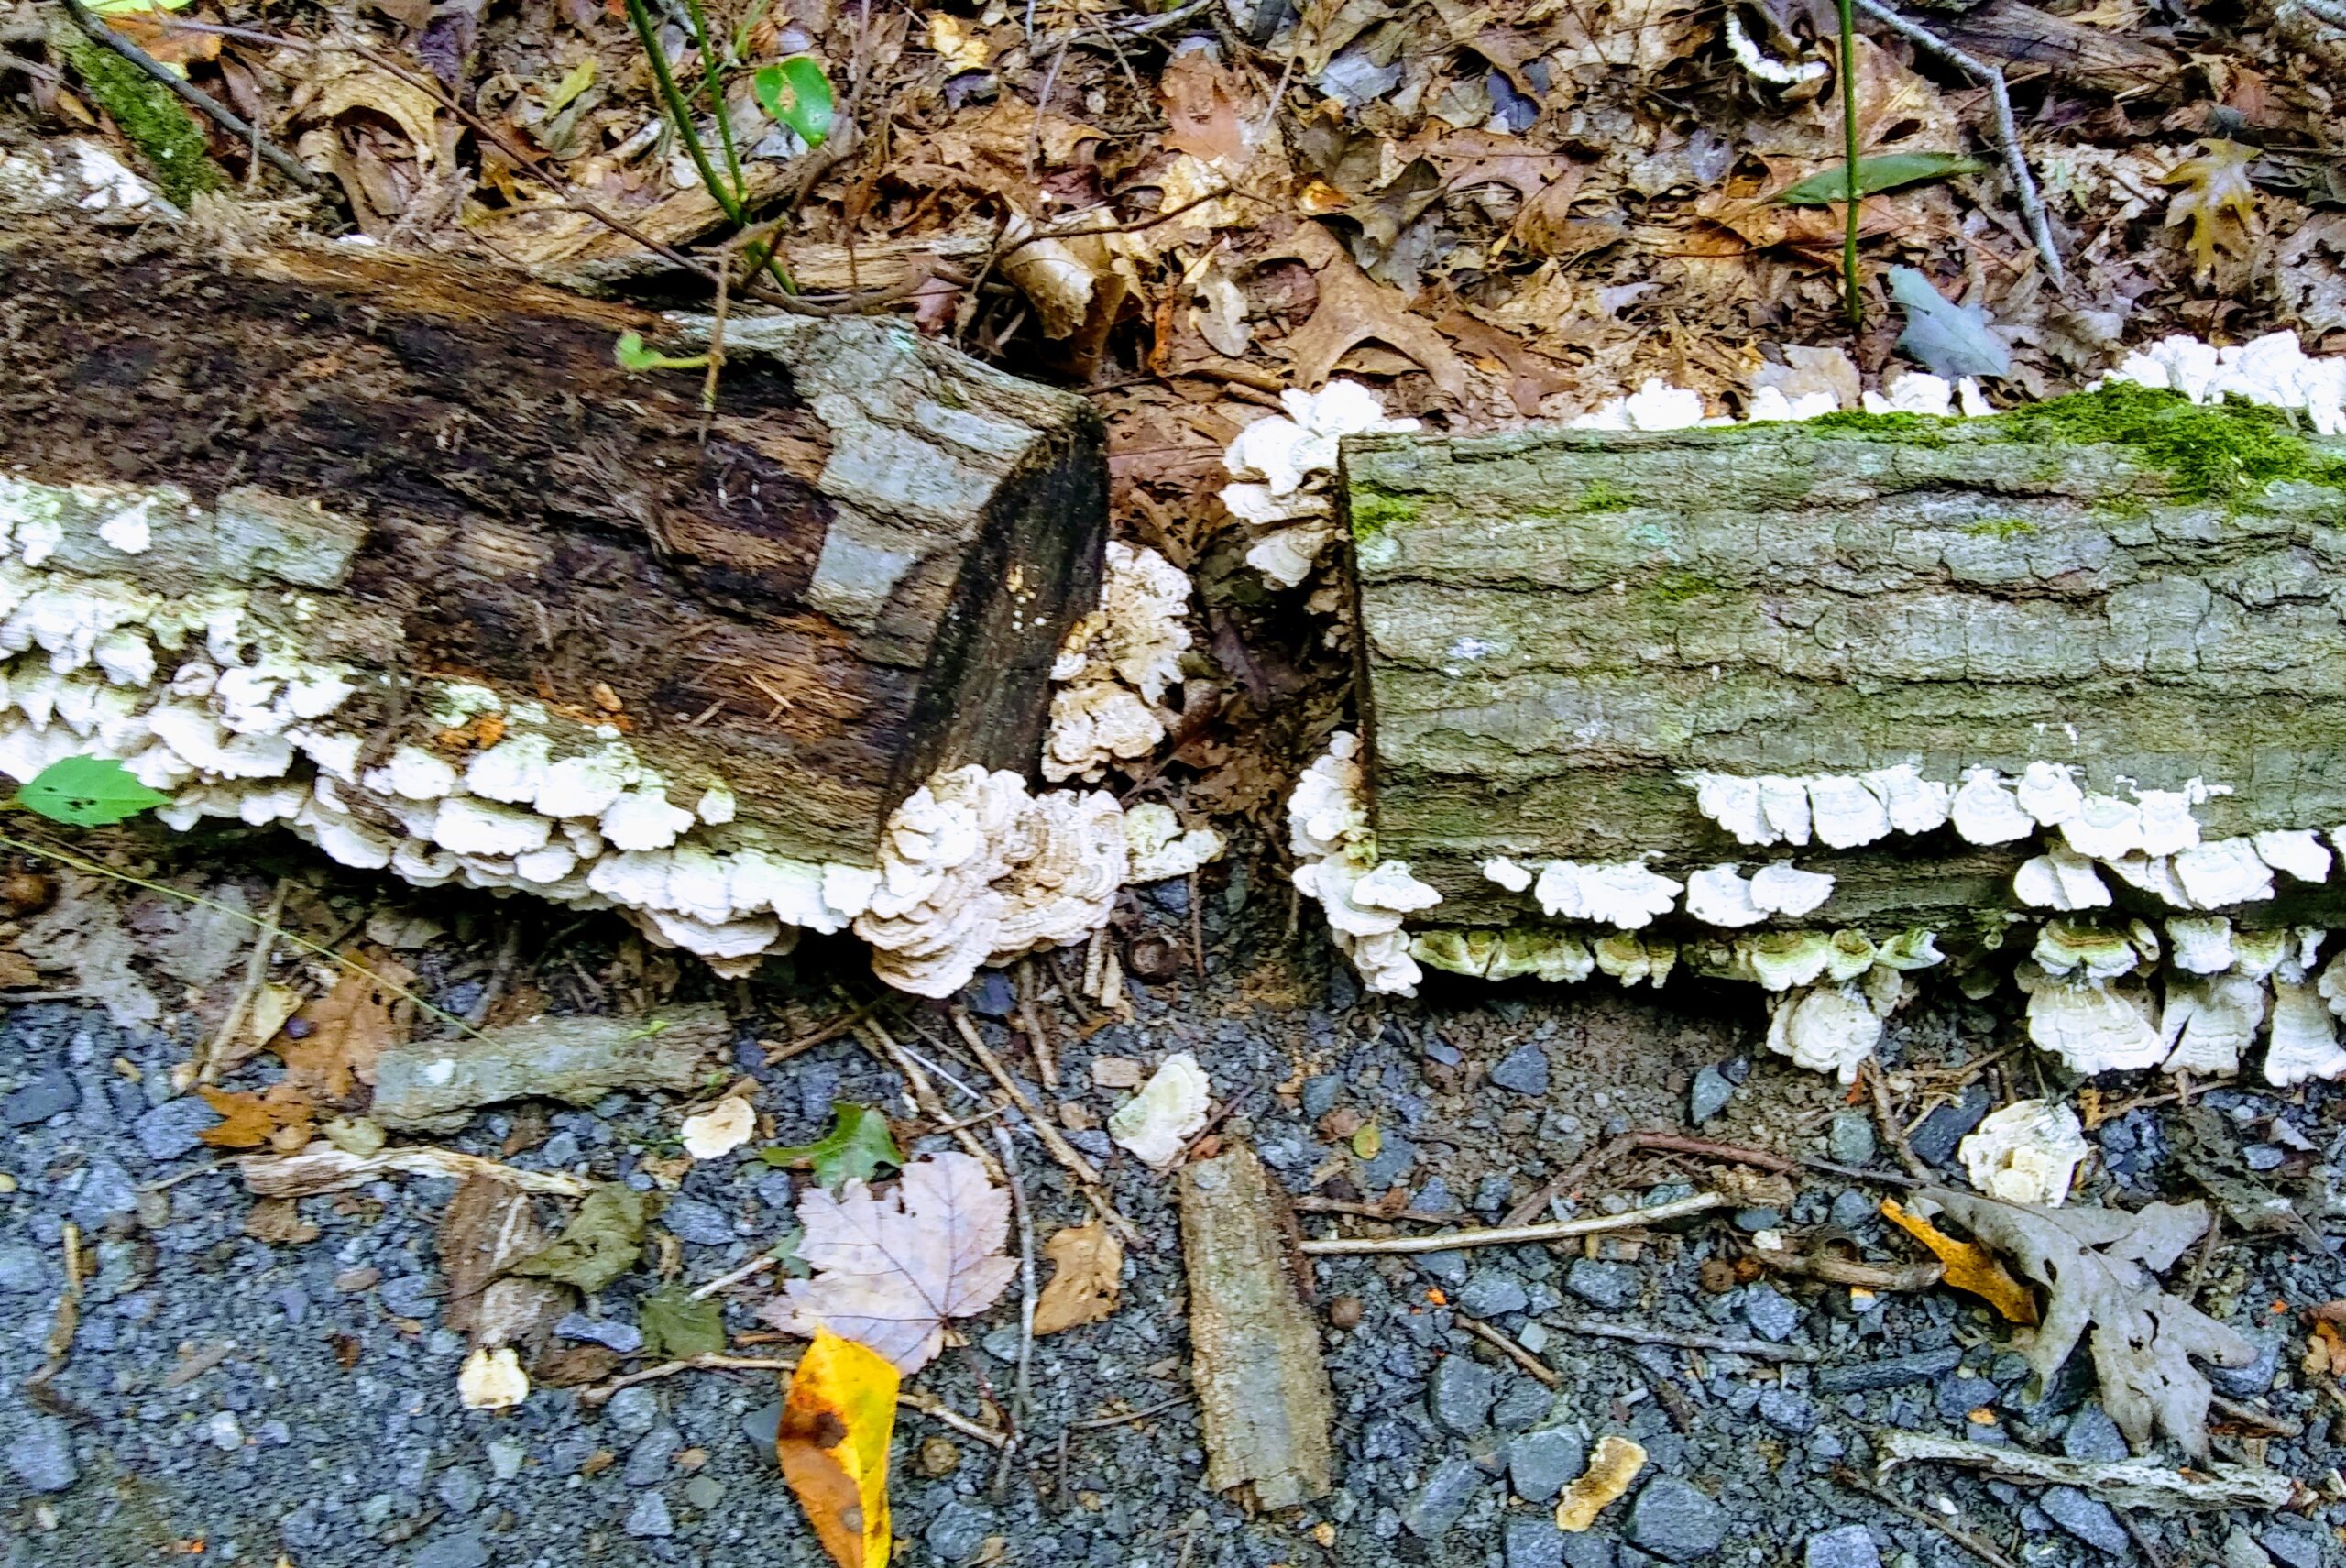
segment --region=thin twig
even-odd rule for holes
[[[1083,1431],[1101,1430],[1135,1422],[1158,1415],[1189,1401],[1193,1396],[1185,1392],[1148,1407],[1114,1415],[1067,1422],[1069,1430]]]
[[[1934,1529],[1993,1568],[2018,1568],[2015,1563],[1986,1541],[1924,1509],[1917,1508],[1865,1479],[1859,1473],[1847,1466],[1836,1466],[1831,1476],[1836,1484],[1867,1497],[1902,1519]]]
[[[1019,1238],[1021,1297],[1020,1336],[1012,1398],[1006,1412],[1009,1429],[1006,1440],[1001,1447],[991,1492],[998,1502],[1006,1493],[1011,1464],[1029,1417],[1030,1373],[1037,1290],[1032,1214],[1012,1140],[1006,1129],[997,1124],[992,1130],[1007,1177]]]
[[[1869,1059],[1859,1067],[1867,1080],[1877,1122],[1883,1141],[1887,1142],[1909,1172],[1920,1181],[1931,1180],[1929,1169],[1914,1152],[1903,1128],[1899,1122],[1890,1098],[1886,1076],[1878,1060]]]
[[[1557,1372],[1510,1336],[1490,1324],[1461,1313],[1453,1313],[1453,1321],[1458,1326],[1498,1350],[1540,1382],[1552,1389],[1561,1387],[1562,1379]]]
[[[1879,0],[1853,0],[1858,8],[1910,42],[1966,71],[1987,86],[1994,106],[2000,143],[2023,214],[2056,291],[2066,291],[2066,273],[2051,234],[2049,220],[2023,149],[2005,78],[2000,69],[1969,54],[1928,29],[1912,22]]]
[[[1721,1208],[1728,1201],[1719,1193],[1699,1193],[1691,1197],[1616,1215],[1600,1215],[1544,1223],[1448,1232],[1431,1235],[1374,1239],[1341,1237],[1305,1241],[1299,1249],[1306,1256],[1426,1253],[1463,1247],[1549,1242],[1648,1225]]]
[[[1057,1092],[1060,1086],[1059,1075],[1052,1047],[1041,1019],[1035,997],[1036,978],[1030,959],[1021,966],[1019,1004],[1021,1022],[1044,1087]]]
[[[775,1266],[777,1259],[769,1253],[752,1259],[750,1263],[710,1280],[689,1292],[687,1299],[693,1300],[704,1299],[721,1289],[749,1278],[756,1274]]]
[[[879,1053],[904,1077],[915,1105],[938,1125],[956,1125],[921,1067],[875,1018],[866,1018],[856,1032],[874,1043]],[[952,1135],[966,1152],[976,1157],[993,1181],[1000,1183],[1004,1177],[997,1160],[966,1126],[957,1126]]]
[[[1767,1342],[1659,1329],[1641,1328],[1584,1319],[1551,1315],[1541,1318],[1542,1324],[1556,1327],[1566,1332],[1635,1343],[1652,1344],[1774,1360],[1813,1364],[1822,1359],[1818,1351]]]
[[[60,1245],[65,1268],[65,1288],[55,1306],[51,1325],[41,1344],[45,1362],[20,1386],[29,1400],[47,1409],[62,1401],[49,1390],[49,1382],[68,1365],[78,1327],[85,1266],[79,1226],[69,1220],[61,1227]]]
[[[290,878],[280,878],[261,921],[239,989],[222,1023],[202,1052],[197,1082],[208,1084],[216,1082],[223,1069],[225,1059],[265,983],[291,883]]]
[[[89,10],[83,0],[61,0],[76,27],[94,42],[120,56],[158,83],[247,144],[288,179],[305,191],[316,192],[322,189],[319,179],[297,160],[261,137],[258,129],[220,102],[170,70],[133,42],[112,28]]]
[[[1146,1246],[1136,1229],[1113,1204],[1099,1171],[1047,1121],[987,1046],[965,1010],[956,1005],[950,1014],[957,1032],[999,1087],[1023,1113],[1028,1124],[1056,1161],[1074,1177],[1097,1212],[1134,1245]]]
[[[691,1370],[791,1372],[799,1365],[796,1357],[736,1357],[720,1354],[707,1354],[647,1366],[576,1393],[580,1403],[597,1409],[621,1389],[642,1383],[666,1378]],[[901,1390],[897,1403],[997,1449],[1007,1440],[1002,1432],[974,1421],[931,1396],[914,1390]]]

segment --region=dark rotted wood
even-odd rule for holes
[[[1101,426],[1085,402],[995,373],[886,321],[739,323],[713,417],[702,416],[699,371],[627,373],[613,361],[614,339],[630,329],[674,353],[689,352],[672,320],[467,267],[331,248],[217,259],[160,240],[105,241],[67,223],[35,218],[0,233],[0,466],[33,481],[178,484],[207,506],[222,489],[247,486],[359,522],[365,537],[338,591],[342,658],[358,653],[389,676],[366,700],[406,734],[422,721],[398,703],[400,683],[437,676],[477,681],[585,722],[617,721],[641,753],[673,777],[723,776],[771,847],[786,853],[867,863],[886,812],[938,765],[1030,766],[1047,713],[1048,663],[1068,624],[1096,600],[1106,507]]]

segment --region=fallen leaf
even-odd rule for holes
[[[776,1453],[780,1465],[825,1551],[840,1568],[885,1568],[892,1541],[887,1493],[887,1459],[900,1384],[898,1366],[864,1345],[819,1329],[791,1378],[777,1430]]]
[[[682,1127],[682,1141],[686,1153],[696,1160],[712,1160],[729,1154],[749,1139],[756,1130],[756,1112],[744,1097],[730,1094],[706,1111],[685,1119]]]
[[[1297,258],[1317,267],[1318,303],[1310,318],[1286,341],[1297,387],[1321,386],[1349,351],[1372,339],[1400,352],[1426,371],[1439,389],[1454,399],[1464,396],[1467,384],[1464,365],[1431,323],[1411,313],[1399,291],[1373,282],[1316,224],[1297,230]]]
[[[269,1143],[281,1129],[303,1127],[312,1119],[312,1108],[297,1095],[223,1091],[203,1084],[196,1091],[222,1119],[218,1124],[200,1130],[196,1135],[202,1142],[218,1148],[253,1148]]]
[[[258,1200],[247,1212],[243,1227],[244,1234],[275,1245],[304,1245],[317,1239],[322,1233],[320,1226],[301,1218],[295,1200],[280,1198]]]
[[[679,1283],[664,1284],[643,1297],[639,1306],[637,1321],[643,1337],[644,1354],[654,1360],[682,1360],[704,1354],[722,1354],[728,1344],[719,1302],[712,1299],[692,1299],[688,1289]]]
[[[1994,1255],[1980,1247],[1946,1235],[1925,1220],[1907,1212],[1895,1200],[1883,1199],[1880,1211],[1934,1253],[1945,1266],[1944,1283],[1986,1299],[2008,1321],[2031,1326],[2039,1321],[2034,1296],[2011,1275]]]
[[[331,52],[312,56],[303,85],[296,95],[291,118],[294,124],[320,124],[334,120],[356,109],[387,117],[408,137],[419,167],[429,168],[438,155],[437,105],[432,95],[352,53]]]
[[[444,1209],[436,1232],[437,1251],[446,1289],[442,1320],[452,1332],[471,1333],[483,1294],[494,1280],[520,1262],[543,1251],[550,1239],[538,1220],[532,1197],[509,1185],[477,1175],[462,1181]]]
[[[2255,196],[2248,174],[2258,149],[2222,138],[2209,138],[2201,142],[2201,155],[2179,163],[2161,181],[2179,188],[2169,202],[2167,226],[2189,222],[2187,244],[2198,274],[2203,277],[2212,271],[2219,245],[2244,254],[2253,230]]]
[[[984,70],[991,57],[990,42],[981,26],[970,23],[942,10],[928,13],[929,46],[950,74]]]
[[[2208,1455],[2207,1415],[2214,1388],[2192,1361],[2195,1356],[2230,1368],[2248,1365],[2256,1350],[2236,1332],[2161,1289],[2154,1274],[2169,1266],[2206,1231],[2210,1218],[2205,1203],[2152,1203],[2138,1212],[2088,1207],[2038,1208],[1989,1200],[1941,1189],[1926,1189],[1917,1195],[1953,1217],[1982,1243],[2012,1255],[2023,1271],[2049,1291],[2045,1323],[2024,1350],[2033,1369],[2048,1387],[2088,1327],[2100,1402],[2129,1443],[2140,1452],[2161,1431],[2198,1459]]]
[[[904,1168],[901,1181],[884,1199],[875,1198],[862,1180],[849,1179],[839,1199],[816,1189],[803,1195],[795,1212],[805,1230],[798,1255],[817,1272],[811,1279],[791,1280],[762,1315],[778,1329],[807,1336],[826,1328],[876,1350],[906,1374],[917,1370],[937,1354],[947,1320],[982,1311],[999,1297],[1016,1271],[1016,1261],[1003,1255],[1010,1214],[1008,1195],[989,1183],[982,1165],[967,1155],[948,1152],[924,1157]]]
[[[1990,331],[1982,305],[1959,305],[1946,299],[1923,274],[1910,267],[1890,268],[1886,285],[1891,299],[1908,310],[1908,322],[1897,345],[1935,375],[1950,379],[1967,377],[2001,377],[2011,370],[2010,354],[2003,342]]]
[[[1354,1155],[1365,1161],[1376,1159],[1383,1149],[1382,1131],[1372,1122],[1358,1129],[1351,1137],[1350,1146]]]
[[[1880,194],[1917,183],[1978,172],[1986,166],[1975,159],[1955,153],[1918,151],[1860,158],[1857,164],[1859,192],[1864,195]],[[1805,179],[1780,192],[1773,200],[1792,205],[1820,205],[1845,203],[1848,198],[1847,165],[1845,160]]]
[[[1055,1266],[1055,1272],[1045,1285],[1036,1306],[1034,1333],[1039,1336],[1105,1319],[1115,1308],[1120,1288],[1123,1244],[1103,1222],[1097,1221],[1059,1230],[1044,1244],[1045,1255]]]
[[[1584,1473],[1566,1486],[1556,1506],[1555,1519],[1559,1530],[1575,1533],[1588,1530],[1604,1508],[1623,1495],[1642,1469],[1648,1456],[1641,1445],[1627,1438],[1609,1433],[1599,1442]]]
[[[652,1197],[617,1181],[599,1185],[587,1194],[578,1212],[554,1243],[512,1266],[510,1272],[529,1277],[556,1279],[572,1285],[589,1295],[597,1293],[635,1266],[652,1209]]]
[[[269,981],[256,996],[247,1014],[248,1040],[253,1047],[266,1047],[301,1007],[301,993],[291,987]]]
[[[837,1102],[832,1105],[833,1125],[823,1138],[806,1146],[773,1146],[759,1150],[759,1157],[771,1167],[810,1166],[820,1187],[832,1188],[848,1179],[870,1181],[882,1164],[901,1168],[904,1159],[891,1134],[886,1118],[876,1109],[850,1102]]]
[[[414,972],[386,953],[364,954],[357,968],[344,969],[333,991],[301,1010],[310,1030],[299,1041],[281,1035],[270,1043],[285,1063],[289,1088],[321,1106],[354,1106],[369,1099],[378,1059],[385,1049],[405,1040],[411,1025],[411,1005],[400,992],[415,979]]]

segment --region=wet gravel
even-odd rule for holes
[[[1762,1054],[1757,999],[1726,990],[1449,990],[1408,1003],[1365,999],[1319,945],[1242,942],[1203,986],[1133,987],[1135,1019],[1060,1040],[1071,1136],[1105,1161],[1118,1201],[1149,1243],[1129,1254],[1122,1306],[1109,1321],[1036,1342],[1030,1442],[997,1488],[992,1451],[906,1410],[894,1452],[894,1524],[911,1564],[995,1562],[1110,1568],[1421,1563],[1475,1568],[1634,1568],[1646,1563],[1971,1564],[1962,1548],[1833,1483],[1837,1467],[1870,1471],[1872,1433],[1887,1425],[2098,1459],[2124,1453],[2079,1354],[2053,1388],[2032,1388],[2007,1328],[1946,1290],[1854,1301],[1847,1290],[1735,1276],[1750,1228],[1838,1226],[1875,1258],[1896,1258],[1863,1186],[1820,1176],[1701,1224],[1588,1244],[1320,1260],[1317,1296],[1338,1415],[1339,1489],[1310,1507],[1264,1516],[1201,1490],[1204,1449],[1186,1392],[1186,1306],[1169,1189],[1093,1131],[1124,1092],[1091,1088],[1090,1060],[1194,1051],[1232,1111],[1220,1134],[1249,1141],[1291,1192],[1405,1193],[1410,1205],[1485,1224],[1616,1132],[1655,1125],[1858,1164],[1879,1159],[1873,1126],[1839,1087]],[[455,1393],[465,1341],[444,1325],[434,1230],[452,1185],[406,1178],[299,1203],[318,1239],[275,1245],[244,1233],[251,1201],[198,1136],[210,1113],[168,1087],[203,1028],[184,1014],[124,1028],[94,1004],[18,1004],[1,1024],[0,1316],[0,1564],[106,1565],[179,1561],[200,1540],[204,1562],[444,1568],[615,1563],[809,1568],[822,1561],[769,1458],[777,1388],[768,1375],[696,1372],[629,1388],[597,1407],[574,1388],[541,1387],[515,1412],[466,1412]],[[2255,1337],[2267,1357],[2219,1386],[2306,1430],[2262,1446],[2264,1461],[2317,1485],[2342,1457],[2330,1440],[2340,1404],[2297,1373],[2303,1328],[2269,1309],[2346,1296],[2335,1245],[2231,1230],[2199,1281],[2200,1304]],[[2071,1568],[2135,1558],[2124,1522],[2090,1497],[1902,1471],[1888,1485],[2030,1565]],[[683,1278],[701,1280],[747,1263],[790,1225],[794,1180],[750,1158],[690,1168],[658,1223]],[[2216,1091],[2199,1097],[2245,1171],[2264,1146],[2319,1223],[2342,1156],[2337,1095]],[[510,1163],[652,1186],[646,1161],[674,1151],[675,1113],[654,1100],[616,1094],[588,1109],[544,1106],[543,1137]],[[834,1098],[900,1106],[901,1082],[844,1040],[767,1068],[753,990],[734,1051],[787,1140],[818,1135]],[[2168,1562],[2341,1563],[2346,1488],[2335,1485],[2301,1516],[2133,1519]],[[2135,1202],[2187,1189],[2167,1107],[2106,1120],[2087,1201]],[[1888,1052],[1899,1070],[1956,1078],[2012,1039],[2010,1019],[1948,996],[1902,1018]],[[1011,1379],[1015,1293],[917,1380],[966,1415]],[[1652,1155],[1595,1172],[1561,1212],[1619,1212],[1686,1195],[1716,1174],[1707,1161]],[[1636,1486],[1584,1534],[1556,1530],[1552,1502],[1606,1434],[1632,1437],[1650,1456]],[[1935,1164],[1989,1105],[2036,1089],[2035,1064],[2007,1057],[1939,1098],[1911,1140]],[[20,1388],[43,1363],[69,1220],[91,1245],[72,1356],[38,1400]],[[647,1266],[563,1322],[564,1341],[632,1354]],[[1607,1341],[1573,1331],[1578,1319],[1778,1345],[1799,1360]],[[1042,1234],[1083,1217],[1056,1167],[1029,1141],[1021,1158]],[[1537,1353],[1559,1379],[1552,1390],[1461,1329],[1461,1314],[1487,1321]],[[480,1113],[450,1146],[498,1157],[524,1110]],[[998,1043],[1014,1002],[996,976],[968,999]],[[818,997],[848,953],[815,946],[794,982]],[[1152,897],[1146,917],[1187,937],[1178,886]],[[730,1294],[728,1327],[751,1332],[757,1288]],[[1369,1159],[1332,1129],[1348,1123],[1382,1135]],[[1128,1409],[1156,1413],[1115,1426],[1070,1425]],[[1204,914],[1210,948],[1227,935],[1221,901]],[[2236,1433],[2217,1437],[2219,1457],[2251,1456]],[[1306,1213],[1312,1234],[1363,1225]]]

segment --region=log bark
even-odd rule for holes
[[[623,371],[612,353],[623,331],[676,356],[694,351],[675,320],[488,270],[338,248],[207,257],[159,238],[106,241],[69,222],[30,218],[0,233],[0,472],[37,485],[95,484],[185,492],[186,514],[157,513],[152,547],[131,557],[68,531],[49,569],[114,576],[164,596],[255,587],[253,614],[276,615],[309,654],[366,671],[372,681],[338,718],[370,727],[372,761],[403,740],[448,743],[418,688],[449,679],[484,686],[584,738],[614,728],[689,806],[706,784],[722,783],[739,800],[731,838],[801,860],[869,866],[888,812],[937,767],[967,763],[1028,771],[1047,717],[1048,666],[1066,627],[1097,598],[1106,480],[1100,423],[1083,400],[995,373],[886,320],[735,319],[713,414],[702,414],[698,370]]]
[[[1195,1385],[1208,1453],[1207,1486],[1216,1492],[1248,1484],[1263,1508],[1288,1508],[1325,1495],[1332,1484],[1332,1398],[1313,1321],[1301,1303],[1286,1253],[1287,1241],[1262,1165],[1251,1150],[1241,1145],[1217,1157],[1185,1167],[1179,1176],[1180,1212]]]
[[[1499,924],[1531,911],[1478,872],[1486,856],[1617,862],[1651,852],[1662,872],[1785,858],[1839,878],[1832,901],[1801,924],[1938,922],[2012,905],[2011,873],[2038,845],[1973,847],[1946,828],[1843,851],[1744,846],[1701,815],[1681,772],[1841,776],[1907,762],[1950,784],[1974,765],[2014,774],[2036,759],[2073,764],[2089,791],[2231,786],[2197,810],[2208,837],[2346,823],[2346,634],[2335,586],[2346,563],[2346,490],[2339,444],[2300,440],[2270,411],[2196,409],[2167,396],[2126,388],[1990,420],[1865,419],[1643,434],[1549,430],[1462,441],[1399,434],[1348,440],[1342,463],[1357,594],[1359,674],[1377,847],[1443,894],[1430,922]]]

